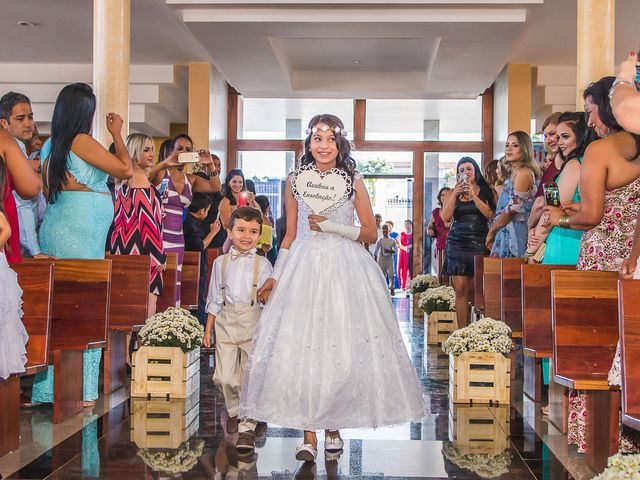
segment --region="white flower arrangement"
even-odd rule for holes
[[[439,282],[437,277],[433,275],[429,274],[420,274],[413,278],[409,283],[410,292],[414,295],[426,291],[427,289],[439,286]]]
[[[201,346],[204,329],[197,319],[187,310],[175,307],[169,307],[164,312],[155,314],[147,320],[145,325],[141,330],[139,334],[144,345],[155,346],[180,347],[185,353]]]
[[[443,344],[442,348],[445,353],[457,356],[465,352],[493,352],[505,354],[509,353],[513,348],[513,343],[511,337],[511,329],[503,322],[486,317],[476,322],[472,323],[468,326],[454,331]]]
[[[459,467],[470,471],[482,478],[495,478],[508,473],[512,458],[512,453],[508,450],[498,454],[462,454],[450,443],[446,443],[442,451],[445,457]]]
[[[172,474],[188,472],[197,464],[198,458],[202,455],[204,446],[204,440],[199,439],[190,439],[182,443],[178,449],[142,449],[138,451],[138,456],[140,456],[148,467],[157,472],[163,472]]]
[[[592,480],[616,480],[621,479],[636,480],[640,480],[640,454],[626,455],[616,454],[608,458],[608,467],[599,475]]]
[[[446,312],[451,312],[455,311],[456,294],[454,288],[448,286],[432,287],[420,295],[420,299],[417,306],[428,315],[435,311]]]

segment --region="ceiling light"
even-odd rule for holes
[[[26,21],[22,20],[24,21],[19,21],[16,23],[20,26],[25,27],[35,27],[37,24],[33,22]]]
[[[354,59],[353,62],[355,64],[359,64],[362,62],[358,59]]]

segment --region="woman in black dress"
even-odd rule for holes
[[[476,162],[471,157],[462,157],[457,164],[457,183],[448,197],[441,211],[442,220],[449,223],[453,218],[453,223],[448,236],[446,245],[444,274],[452,276],[456,293],[456,306],[457,318],[459,327],[467,326],[469,320],[468,297],[470,279],[474,274],[474,256],[486,253],[485,243],[488,230],[488,220],[495,216],[495,194],[485,180]]]

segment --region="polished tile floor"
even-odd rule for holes
[[[186,401],[146,400],[126,400],[126,393],[103,398],[94,413],[81,414],[56,427],[50,423],[51,411],[45,408],[21,412],[22,432],[21,449],[0,459],[0,472],[12,479],[81,479],[256,478],[321,478],[468,479],[489,478],[512,479],[590,479],[593,474],[584,464],[582,456],[567,448],[565,438],[540,417],[538,406],[523,398],[517,380],[512,387],[512,403],[508,406],[455,406],[448,402],[448,359],[438,347],[425,348],[423,324],[411,320],[409,300],[399,295],[394,299],[406,345],[421,380],[428,413],[422,422],[375,430],[344,430],[345,448],[339,458],[330,458],[321,453],[316,464],[304,464],[293,459],[295,448],[301,441],[302,432],[271,426],[258,437],[256,454],[246,457],[238,456],[233,445],[236,437],[225,433],[226,414],[221,396],[211,382],[212,358],[208,353],[202,355],[200,392]]]

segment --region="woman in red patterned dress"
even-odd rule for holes
[[[162,294],[163,286],[162,272],[165,268],[166,256],[163,249],[162,230],[162,206],[160,194],[150,182],[146,172],[152,167],[154,162],[154,146],[153,139],[146,135],[136,133],[128,136],[126,140],[126,146],[133,163],[134,173],[132,178],[116,184],[115,199],[115,211],[113,229],[109,243],[111,254],[122,255],[150,255],[151,261],[149,307],[148,316],[155,314],[156,309],[157,297]]]

